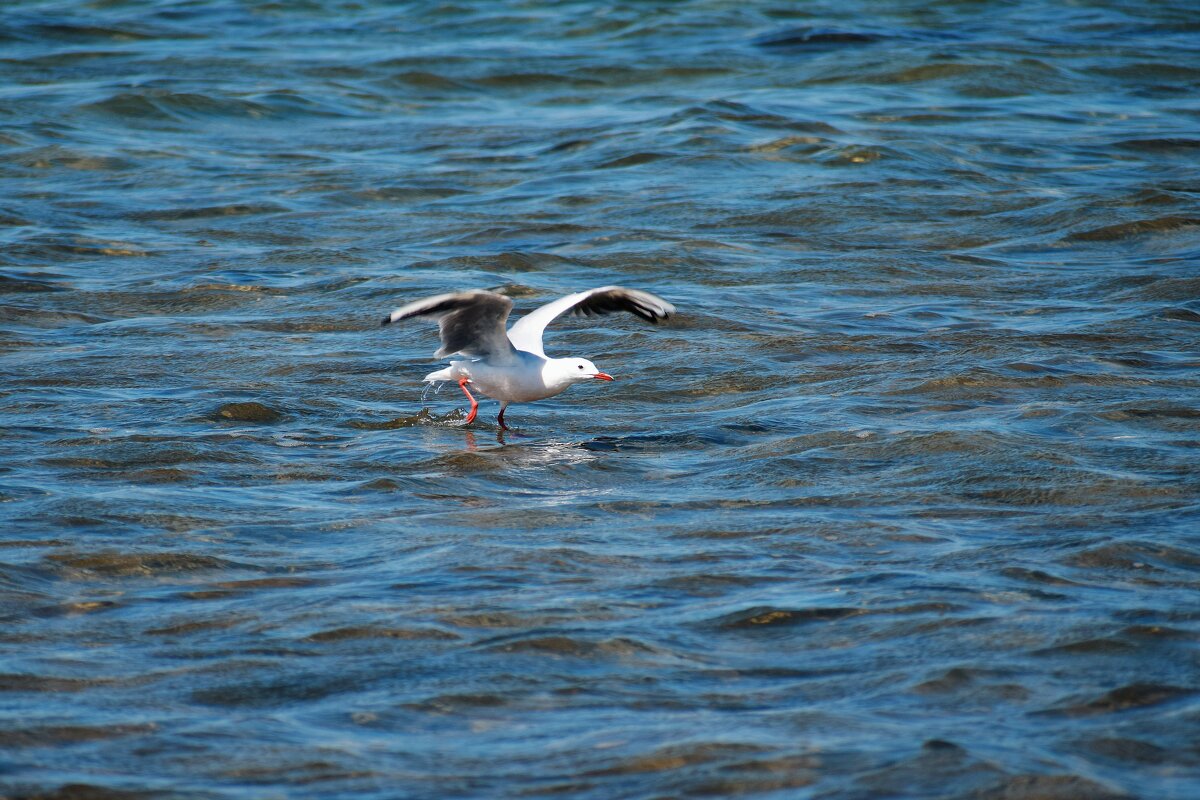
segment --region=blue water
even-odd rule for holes
[[[1200,796],[1200,354],[1200,19],[1192,2],[1035,2],[316,3],[8,2],[0,16],[0,793],[12,798],[661,798],[1191,798]],[[546,341],[550,354],[587,357],[619,380],[509,409],[503,436],[488,402],[468,429],[457,387],[424,393],[438,339],[432,324],[378,327],[380,317],[409,300],[461,288],[491,288],[513,296],[519,314],[569,291],[615,283],[651,290],[678,305],[678,317],[656,328],[629,317],[560,321]]]

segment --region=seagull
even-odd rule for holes
[[[402,306],[383,319],[383,325],[421,316],[438,320],[442,345],[434,354],[437,359],[458,355],[464,358],[451,359],[450,366],[426,375],[424,382],[455,381],[472,404],[465,423],[471,424],[477,416],[478,404],[467,385],[500,402],[498,421],[502,430],[508,430],[503,414],[510,403],[526,403],[558,395],[574,384],[593,380],[614,381],[613,376],[598,370],[590,360],[579,358],[550,358],[544,352],[542,340],[546,325],[566,313],[591,316],[626,311],[655,324],[675,313],[674,305],[648,292],[616,286],[605,286],[567,295],[524,316],[506,331],[506,322],[514,303],[509,297],[489,291],[477,290],[437,295]]]

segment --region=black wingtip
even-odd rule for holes
[[[390,324],[391,320],[390,316],[384,318],[383,319],[380,324],[383,326]]]

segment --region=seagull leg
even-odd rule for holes
[[[498,422],[502,430],[510,430],[510,427],[505,424],[504,419],[504,414],[508,403],[505,402],[501,404],[500,410],[498,416]]]
[[[470,411],[465,421],[468,424],[472,423],[476,418],[478,407],[478,403],[466,387],[469,382],[468,378],[464,377],[459,380],[458,384],[471,403]]]

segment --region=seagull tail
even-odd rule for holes
[[[426,382],[447,381],[455,380],[452,374],[455,367],[451,366],[431,373],[425,376],[423,380]]]
[[[424,381],[429,382],[445,381],[452,382],[456,382],[464,377],[469,379],[470,375],[469,370],[462,368],[470,361],[459,359],[451,362],[449,366],[440,370],[431,373],[425,376]]]

